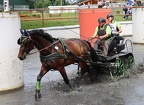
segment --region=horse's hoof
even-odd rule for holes
[[[35,99],[37,102],[40,98],[41,100],[41,94],[40,93],[36,93],[35,95]]]
[[[71,88],[70,87],[69,92],[72,92],[74,90]]]

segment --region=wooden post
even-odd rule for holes
[[[42,10],[42,25],[44,28],[44,10]]]

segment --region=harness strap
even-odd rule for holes
[[[60,42],[62,45],[62,49],[64,50],[64,54],[61,54],[56,48],[56,51],[58,52],[54,53],[44,56],[40,55],[40,60],[42,61],[46,60],[50,60],[58,58],[61,58],[66,59],[67,57],[67,56],[66,52],[67,48],[64,44],[64,41],[62,39],[58,38]]]
[[[62,45],[63,51],[64,49],[64,53],[65,55],[68,51],[69,53],[69,51],[63,40],[60,38],[58,38],[60,41]]]
[[[62,54],[58,53],[60,54],[56,53],[52,53],[52,54],[45,56],[40,55],[40,60],[42,61],[44,61],[49,60],[47,61],[54,59],[59,58],[62,59],[60,58],[66,59],[68,57],[64,54]]]
[[[49,61],[53,59],[64,59],[68,58],[67,55],[69,53],[75,56],[77,59],[82,61],[86,63],[89,63],[89,61],[86,61],[84,60],[80,57],[69,51],[67,47],[62,39],[59,39],[60,43],[61,42],[63,50],[64,50],[64,54],[60,53],[57,49],[57,53],[52,53],[48,55],[45,56],[41,55],[40,56],[40,60],[43,61]],[[85,53],[89,55],[89,51],[88,53]]]

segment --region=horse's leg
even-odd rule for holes
[[[90,66],[83,62],[78,63],[80,64],[81,70],[81,75],[80,79],[81,79],[83,75],[87,72],[88,72],[89,76],[91,81],[93,81],[92,76],[92,74]]]
[[[93,82],[93,73],[95,73],[91,71],[93,71],[93,68],[90,66],[88,66],[88,71],[87,71],[90,78],[90,81]]]
[[[38,76],[37,76],[36,89],[35,100],[38,100],[36,99],[41,98],[40,88],[40,84],[42,77],[50,70],[47,70],[47,68],[43,66],[42,65],[41,70]]]
[[[80,65],[78,63],[78,70],[77,68],[78,72],[77,70],[77,75],[80,76]]]
[[[70,89],[71,92],[72,88],[72,87],[67,76],[66,72],[64,67],[62,67],[58,69],[63,78],[65,83],[67,84]]]
[[[87,67],[85,63],[81,62],[78,63],[80,64],[78,64],[81,69],[79,75],[79,76],[76,80],[74,84],[74,87],[76,84],[76,87],[79,87],[79,83],[81,80],[83,76],[87,71]]]
[[[85,73],[86,73],[88,68],[87,65],[83,62],[79,62],[79,64],[81,68],[81,74],[80,78],[82,78]]]

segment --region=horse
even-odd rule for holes
[[[70,83],[64,67],[71,64],[78,63],[81,69],[81,77],[87,72],[90,74],[92,70],[93,66],[91,66],[92,63],[90,62],[95,62],[96,60],[96,54],[93,48],[89,42],[85,40],[83,40],[76,38],[63,39],[57,38],[52,37],[50,34],[44,32],[44,30],[40,29],[36,29],[38,30],[34,30],[28,31],[26,30],[22,31],[21,29],[21,36],[18,40],[17,42],[20,46],[20,48],[18,53],[18,57],[21,61],[22,60],[26,59],[26,56],[32,49],[37,48],[38,51],[40,55],[40,59],[42,66],[41,65],[41,70],[38,76],[37,75],[36,89],[35,98],[36,100],[40,98],[41,98],[40,87],[41,80],[44,75],[49,71],[52,69],[54,70],[58,70],[62,76],[64,81],[68,86],[71,91],[72,89],[72,87]]]

